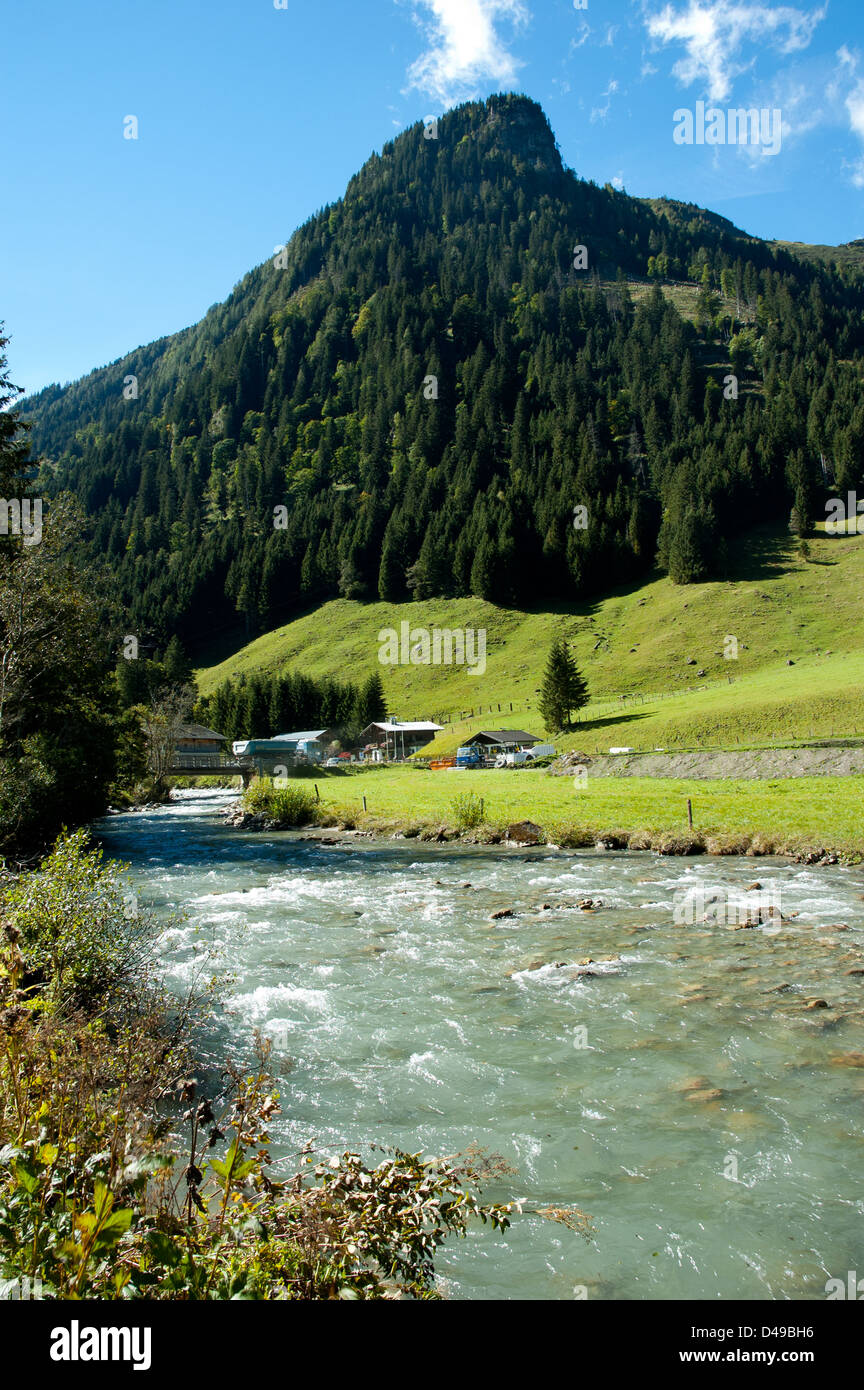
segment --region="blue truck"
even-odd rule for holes
[[[456,762],[456,768],[481,768],[485,766],[485,760],[480,750],[477,746],[463,746],[457,749]]]

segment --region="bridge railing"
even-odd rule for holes
[[[210,769],[219,769],[251,766],[251,760],[247,759],[220,754],[185,754],[181,752],[174,755],[169,766],[169,770]]]

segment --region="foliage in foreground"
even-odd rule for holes
[[[515,1205],[485,1204],[479,1195],[483,1180],[501,1177],[506,1166],[473,1152],[451,1159],[387,1150],[374,1166],[352,1151],[317,1158],[307,1145],[297,1168],[284,1179],[274,1176],[268,1125],[279,1109],[267,1070],[267,1045],[256,1040],[257,1064],[250,1075],[233,1064],[203,1082],[191,1076],[186,1040],[203,995],[178,1002],[163,990],[146,961],[156,942],[158,925],[131,908],[117,866],[103,861],[81,835],[63,837],[41,869],[17,881],[0,883],[0,1295],[27,1278],[48,1299],[210,1299],[435,1298],[434,1255],[447,1236],[464,1234],[472,1218],[505,1230]],[[572,1229],[586,1231],[581,1212],[544,1212]]]

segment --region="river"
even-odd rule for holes
[[[444,1247],[438,1262],[444,1296],[459,1299],[823,1299],[826,1281],[864,1268],[861,1111],[864,1104],[864,972],[864,913],[864,871],[859,868],[811,868],[767,859],[662,858],[654,854],[488,848],[363,839],[328,847],[293,834],[244,833],[226,828],[217,813],[234,798],[228,792],[188,791],[169,807],[108,817],[95,828],[110,855],[129,863],[138,898],[160,914],[186,914],[165,936],[165,962],[171,979],[182,986],[211,944],[234,975],[222,1024],[202,1046],[242,1049],[256,1025],[271,1038],[283,1112],[272,1129],[275,1155],[292,1155],[310,1138],[326,1154],[372,1142],[449,1155],[474,1143],[505,1157],[516,1173],[485,1193],[489,1199],[524,1198],[529,1205],[575,1205],[592,1217],[592,1241],[545,1220],[519,1216],[503,1237],[484,1227]],[[737,931],[716,922],[676,925],[672,905],[693,888],[743,894],[755,880],[778,898],[789,921]],[[595,912],[576,906],[587,899],[603,901]]]

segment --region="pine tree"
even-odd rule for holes
[[[378,593],[381,600],[393,602],[401,600],[405,595],[405,573],[403,565],[400,563],[399,546],[394,538],[392,530],[388,527],[383,546],[378,579]]]
[[[0,499],[4,504],[15,498],[21,499],[24,488],[24,472],[26,468],[28,455],[27,432],[30,426],[22,421],[18,411],[11,406],[20,394],[20,389],[12,384],[8,376],[5,350],[8,340],[2,333],[3,326],[0,322]],[[15,543],[11,536],[0,535],[0,558],[4,553],[15,554]]]
[[[384,721],[387,716],[387,708],[382,679],[379,671],[375,671],[367,680],[361,689],[356,701],[355,710],[355,721],[359,726],[361,730],[367,727],[370,723]]]
[[[551,731],[562,731],[572,727],[571,716],[587,704],[589,697],[587,684],[578,669],[569,648],[563,640],[558,639],[553,644],[548,656],[540,697],[540,709],[546,728]]]
[[[668,566],[670,578],[677,584],[687,584],[697,582],[706,577],[707,571],[703,548],[700,523],[693,510],[688,510],[673,532],[670,540]]]
[[[18,410],[9,408],[21,393],[19,388],[11,383],[7,370],[7,360],[5,349],[9,340],[3,334],[3,325],[0,321],[0,496],[6,500],[21,495],[22,483],[22,474],[26,466],[28,451],[26,432],[30,427],[21,420]]]
[[[186,655],[181,642],[175,634],[171,639],[165,651],[162,662],[167,680],[174,684],[186,685],[191,680],[193,670],[192,665]]]

